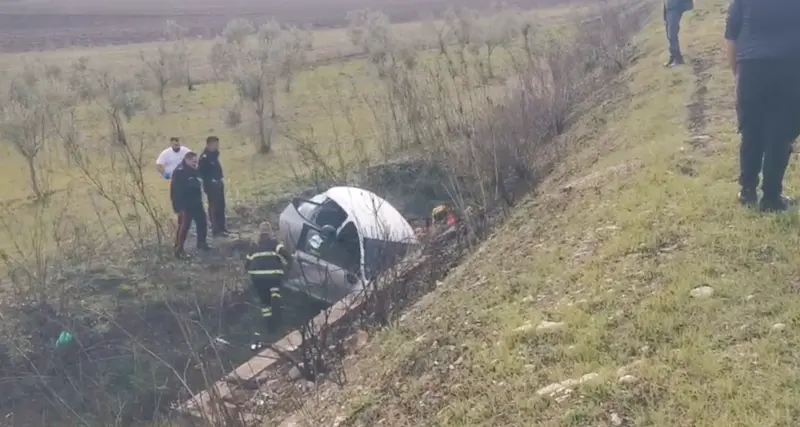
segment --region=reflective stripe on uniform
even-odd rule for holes
[[[279,253],[285,247],[281,244],[278,244],[275,251],[269,251],[257,252],[250,254],[246,256],[247,260],[251,261],[257,258],[268,257],[276,257],[280,259],[281,263],[285,266],[288,264],[287,260]]]
[[[262,317],[271,317],[272,315],[272,311],[271,307],[265,307],[261,309],[261,313]]]
[[[270,275],[282,275],[284,274],[284,270],[280,269],[276,269],[278,270],[251,270],[247,272],[248,274],[253,275],[263,276]]]
[[[280,299],[281,297],[281,289],[279,288],[271,288],[270,290],[272,299],[273,298],[277,298]]]

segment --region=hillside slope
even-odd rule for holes
[[[684,21],[683,43],[690,66],[663,69],[665,45],[663,26],[657,16],[638,40],[639,58],[612,88],[613,97],[570,132],[576,151],[544,188],[541,195],[520,207],[510,221],[442,285],[411,310],[399,326],[377,334],[349,367],[347,388],[325,390],[296,417],[314,426],[789,426],[800,416],[800,375],[797,352],[800,341],[800,218],[797,214],[763,215],[740,208],[736,202],[738,151],[731,73],[723,66],[722,37],[726,0],[706,0]],[[791,166],[788,188],[798,188],[800,176]]]

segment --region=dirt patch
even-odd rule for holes
[[[698,176],[699,174],[697,166],[698,166],[698,162],[694,159],[689,157],[684,157],[677,160],[673,165],[673,169],[682,175],[694,178]]]
[[[687,107],[687,129],[695,135],[705,132],[707,122],[707,115],[708,106],[706,97],[708,92],[707,84],[711,76],[708,72],[711,66],[706,58],[699,57],[694,58],[690,61],[694,77],[694,89],[690,103]]]

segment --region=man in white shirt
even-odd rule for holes
[[[156,161],[156,167],[158,171],[165,179],[169,180],[175,168],[181,164],[186,154],[191,151],[189,148],[181,145],[178,137],[170,137],[170,145],[171,146],[161,152]]]

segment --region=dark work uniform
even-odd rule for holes
[[[222,167],[219,158],[219,151],[212,151],[204,150],[200,156],[198,170],[203,182],[203,188],[208,200],[208,215],[211,225],[212,235],[218,235],[227,233],[225,210],[226,209]]]
[[[742,202],[749,204],[757,200],[756,190],[759,182],[759,172],[763,174],[761,209],[766,210],[782,210],[786,208],[786,201],[782,195],[782,183],[790,158],[793,143],[800,133],[800,2],[793,0],[733,0],[729,7],[725,38],[735,43],[737,59],[737,114],[741,136],[739,181],[742,188],[740,198]]]
[[[201,183],[197,170],[182,162],[174,171],[171,178],[170,193],[173,209],[178,216],[178,225],[175,243],[175,253],[178,257],[184,254],[184,244],[192,223],[196,224],[197,240],[197,246],[201,249],[209,249],[206,242],[207,232],[207,223],[202,201]]]
[[[282,283],[291,266],[291,254],[279,241],[267,234],[261,234],[259,240],[257,248],[247,255],[245,268],[260,299],[262,316],[269,331],[274,331],[281,320],[282,309],[281,298]]]

